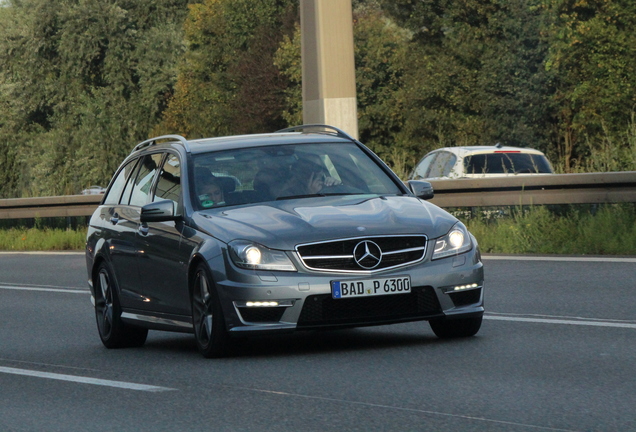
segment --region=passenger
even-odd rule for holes
[[[223,189],[220,182],[217,178],[210,174],[209,176],[202,176],[197,178],[197,186],[198,196],[203,208],[209,208],[225,204]]]

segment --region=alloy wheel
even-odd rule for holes
[[[99,327],[100,331],[104,337],[108,338],[112,332],[113,326],[113,299],[112,288],[109,275],[106,269],[102,268],[99,272],[98,277],[101,295],[96,300],[96,309]]]

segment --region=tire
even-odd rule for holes
[[[224,317],[214,285],[207,269],[204,264],[199,264],[195,273],[192,284],[192,296],[191,294],[193,327],[197,348],[204,357],[209,358],[216,358],[225,356],[227,354],[228,342],[228,333],[226,329]]]
[[[102,343],[108,348],[142,347],[146,341],[148,329],[136,327],[125,324],[121,319],[121,309],[118,296],[118,291],[115,280],[107,264],[103,261],[99,266],[94,284],[95,290],[95,311],[98,330]]]
[[[471,337],[478,333],[482,323],[482,317],[475,317],[473,318],[443,319],[431,320],[429,323],[433,331],[437,337],[445,339],[450,338],[458,338]]]

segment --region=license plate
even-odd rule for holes
[[[397,277],[372,279],[333,281],[331,282],[332,296],[335,299],[363,297],[382,295],[401,294],[411,292],[410,276],[399,276]]]

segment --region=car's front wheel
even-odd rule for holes
[[[441,319],[431,320],[430,323],[431,328],[437,337],[442,338],[454,338],[471,337],[479,332],[482,322],[482,317],[472,317],[470,318],[448,319]]]
[[[108,348],[140,347],[144,345],[147,337],[148,330],[144,328],[135,327],[125,324],[121,319],[121,310],[116,283],[108,266],[105,262],[102,262],[98,268],[94,282],[95,292],[95,309],[98,331],[103,344]]]
[[[226,329],[222,310],[219,301],[219,299],[206,267],[201,263],[197,268],[194,276],[192,290],[192,308],[193,328],[198,349],[205,358],[223,357],[226,353],[228,344],[228,334]]]

